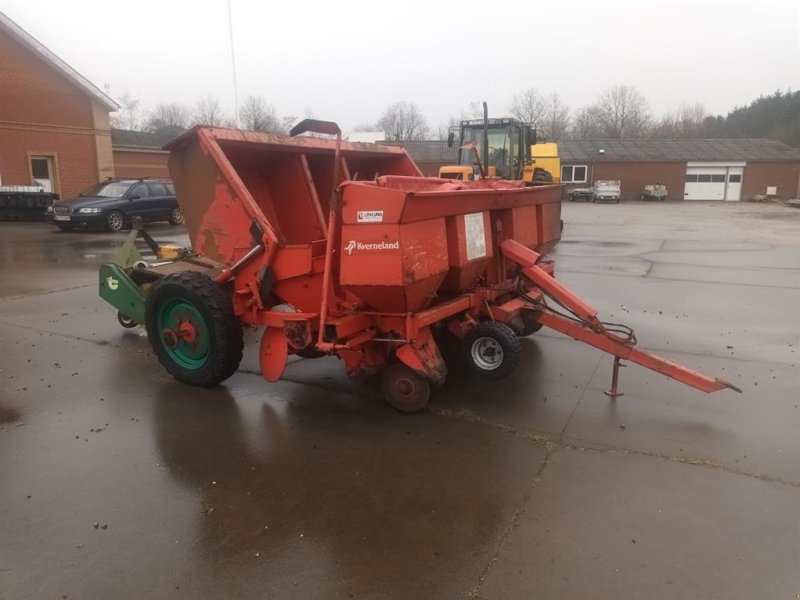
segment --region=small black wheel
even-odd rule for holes
[[[527,310],[523,310],[520,315],[523,325],[522,329],[517,332],[519,337],[527,337],[537,332],[542,328],[542,324],[538,322],[535,318],[533,311]]]
[[[430,382],[424,377],[420,375],[404,364],[399,362],[387,366],[381,374],[381,388],[384,398],[391,406],[399,411],[408,413],[420,411],[428,404],[431,392]]]
[[[521,352],[521,344],[513,329],[507,324],[494,321],[484,321],[472,328],[464,338],[464,349],[466,361],[472,371],[489,379],[497,380],[507,377],[513,373],[519,363]]]
[[[74,230],[74,226],[70,225],[58,224],[56,224],[56,226],[59,230],[67,232],[70,232]]]
[[[121,231],[124,227],[124,217],[122,213],[117,210],[113,210],[106,215],[106,227],[109,231],[116,232]]]
[[[127,328],[135,328],[138,324],[130,318],[124,315],[120,312],[118,312],[117,317],[118,321],[122,327]]]
[[[170,214],[169,223],[174,226],[181,225],[184,223],[184,217],[180,207],[176,207],[172,209]]]
[[[231,299],[218,284],[203,273],[184,271],[165,276],[155,282],[147,296],[145,306],[145,324],[151,345],[160,362],[173,377],[184,383],[204,387],[212,387],[234,374],[242,358],[243,342],[241,325],[234,313]]]

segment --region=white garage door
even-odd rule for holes
[[[710,165],[694,166],[690,164],[687,168],[684,195],[684,200],[716,200],[739,201],[740,197],[743,172],[743,165]]]

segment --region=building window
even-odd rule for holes
[[[587,166],[571,165],[563,165],[561,171],[561,181],[564,183],[585,183],[587,180]]]
[[[729,182],[732,183],[740,183],[741,181],[742,176],[739,174],[730,174],[729,177]]]

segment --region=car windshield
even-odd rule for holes
[[[122,197],[130,187],[131,183],[115,182],[105,182],[98,184],[87,190],[80,193],[79,196],[84,197],[104,197],[113,198]]]

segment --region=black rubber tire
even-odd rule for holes
[[[521,311],[521,318],[523,323],[523,327],[518,333],[517,331],[519,337],[527,337],[539,331],[543,327],[542,324],[535,320],[530,313],[533,311]]]
[[[134,321],[120,312],[118,312],[117,317],[119,324],[123,327],[128,329],[137,327],[138,324]]]
[[[125,225],[124,220],[124,216],[121,212],[117,210],[113,210],[108,213],[105,218],[105,226],[108,231],[116,232],[124,230]]]
[[[430,382],[426,379],[401,362],[395,362],[381,372],[381,389],[384,399],[396,410],[407,413],[417,412],[425,408],[430,399],[431,389]]]
[[[66,232],[72,232],[75,228],[74,226],[70,225],[56,224],[56,227],[60,230]]]
[[[174,226],[180,225],[184,224],[184,218],[180,207],[176,207],[172,209],[170,214],[169,223]]]
[[[464,338],[464,358],[471,371],[488,379],[497,380],[505,378],[511,375],[519,364],[522,348],[519,338],[512,328],[504,323],[493,321],[483,321],[471,329]],[[497,360],[497,350],[503,351]]]
[[[553,178],[551,173],[541,168],[535,168],[534,171],[533,181],[543,183],[552,183]]]
[[[217,283],[202,273],[185,271],[165,276],[154,283],[146,298],[145,311],[146,328],[151,345],[159,361],[171,375],[181,382],[202,387],[213,387],[233,375],[241,362],[243,349],[243,339],[241,325],[234,313],[231,299]],[[168,354],[158,327],[158,312],[160,304],[178,297],[191,304],[202,316],[208,328],[210,339],[210,353],[204,365],[198,369],[187,369],[176,363]]]

